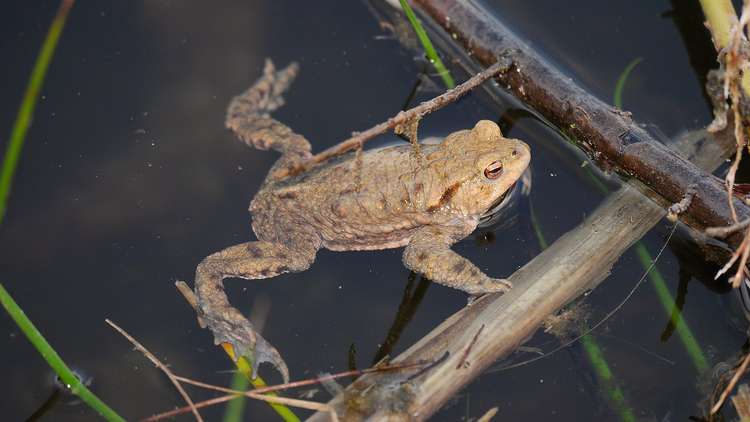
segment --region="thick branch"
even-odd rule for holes
[[[510,70],[497,76],[503,86],[509,88],[515,96],[549,120],[574,140],[576,144],[604,169],[612,169],[625,176],[635,178],[654,191],[664,207],[681,201],[694,183],[696,194],[691,204],[680,217],[683,221],[699,230],[712,226],[725,226],[733,223],[723,182],[717,178],[693,165],[656,140],[631,119],[630,114],[609,105],[594,97],[550,65],[490,14],[471,2],[457,2],[450,0],[414,0],[424,12],[446,29],[457,42],[464,46],[475,59],[486,66],[495,62],[498,57],[508,57],[513,64]],[[750,208],[739,200],[734,201],[740,221],[750,217]],[[726,240],[733,246],[738,246],[742,236],[734,235]]]

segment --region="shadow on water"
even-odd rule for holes
[[[384,340],[379,347],[371,362],[371,366],[379,362],[384,358],[391,355],[393,349],[407,325],[411,321],[427,291],[431,283],[429,280],[412,272],[410,272],[403,296],[392,324]],[[418,283],[415,282],[418,278]]]

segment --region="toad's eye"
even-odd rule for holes
[[[497,179],[503,172],[503,165],[501,161],[494,161],[487,166],[484,171],[484,175],[489,179]]]

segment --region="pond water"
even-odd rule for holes
[[[406,102],[424,64],[380,28],[363,2],[220,1],[216,2],[81,2],[74,6],[48,74],[18,170],[6,220],[0,230],[0,280],[65,360],[87,376],[95,393],[128,419],[137,419],[183,404],[168,380],[104,322],[105,317],[117,322],[180,375],[213,383],[229,384],[232,366],[173,286],[176,279],[191,282],[196,264],[208,254],[251,238],[247,206],[277,155],[247,148],[222,127],[227,102],[258,78],[264,59],[270,57],[280,66],[298,60],[302,70],[277,118],[309,138],[318,151],[395,114]],[[716,60],[696,2],[654,1],[641,3],[582,1],[575,5],[547,1],[494,1],[492,6],[505,22],[594,94],[610,100],[618,76],[632,59],[643,58],[628,81],[623,104],[639,121],[654,124],[668,137],[706,125],[712,118],[702,87],[703,76]],[[415,298],[411,316],[390,352],[395,356],[465,304],[466,294],[415,278],[401,263],[401,249],[369,252],[320,252],[310,270],[259,281],[227,281],[229,297],[247,315],[254,308],[269,307],[263,334],[281,351],[295,380],[371,364],[389,335],[407,287]],[[586,158],[565,146],[564,140],[533,118],[518,118],[506,134],[526,141],[532,148],[533,189],[508,212],[510,223],[477,232],[453,248],[493,276],[507,276],[540,252],[531,222],[532,208],[548,243],[580,223],[605,198],[580,167]],[[629,406],[640,420],[685,420],[700,413],[709,373],[699,371],[676,334],[665,333],[669,318],[649,281],[594,335]],[[497,405],[504,420],[600,421],[619,418],[579,343],[544,359],[516,369],[484,374],[435,415],[434,420],[454,421],[475,418]],[[715,270],[679,229],[656,265],[673,296],[686,291],[683,315],[710,367],[732,357],[744,346],[746,323],[731,291],[711,281]],[[0,82],[0,133],[9,134],[23,89],[57,3],[50,1],[7,5],[0,27],[6,76]],[[4,312],[0,318],[0,373],[4,374],[0,405],[4,420],[24,420],[42,407],[54,391],[51,371]],[[477,92],[421,121],[420,136],[441,136],[484,119],[500,120],[503,111]],[[615,266],[610,277],[584,300],[594,323],[618,304],[644,272],[635,254],[629,250]],[[59,396],[41,419],[61,421],[99,420],[94,413],[71,397]],[[665,220],[642,240],[654,255],[671,227]],[[248,403],[246,420],[274,420],[275,415],[265,404]],[[548,352],[558,344],[553,336],[539,332],[526,344]],[[220,420],[225,407],[204,410],[207,420]],[[436,89],[420,89],[416,102],[437,95]],[[260,373],[277,383],[278,375],[265,366]],[[196,390],[194,399],[213,396]],[[313,398],[327,400],[323,390]]]

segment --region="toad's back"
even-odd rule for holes
[[[365,152],[358,164],[355,154],[349,154],[296,176],[279,181],[268,181],[252,201],[250,209],[253,217],[253,228],[259,239],[283,239],[289,231],[303,228],[314,231],[326,248],[334,250],[358,250],[391,248],[405,245],[414,229],[430,223],[440,222],[447,215],[429,207],[428,199],[438,190],[438,197],[444,192],[439,179],[433,171],[419,170],[420,166],[435,167],[438,162],[426,163],[425,155],[431,156],[432,161],[440,160],[434,145],[422,145],[419,159],[411,145],[406,144]]]

